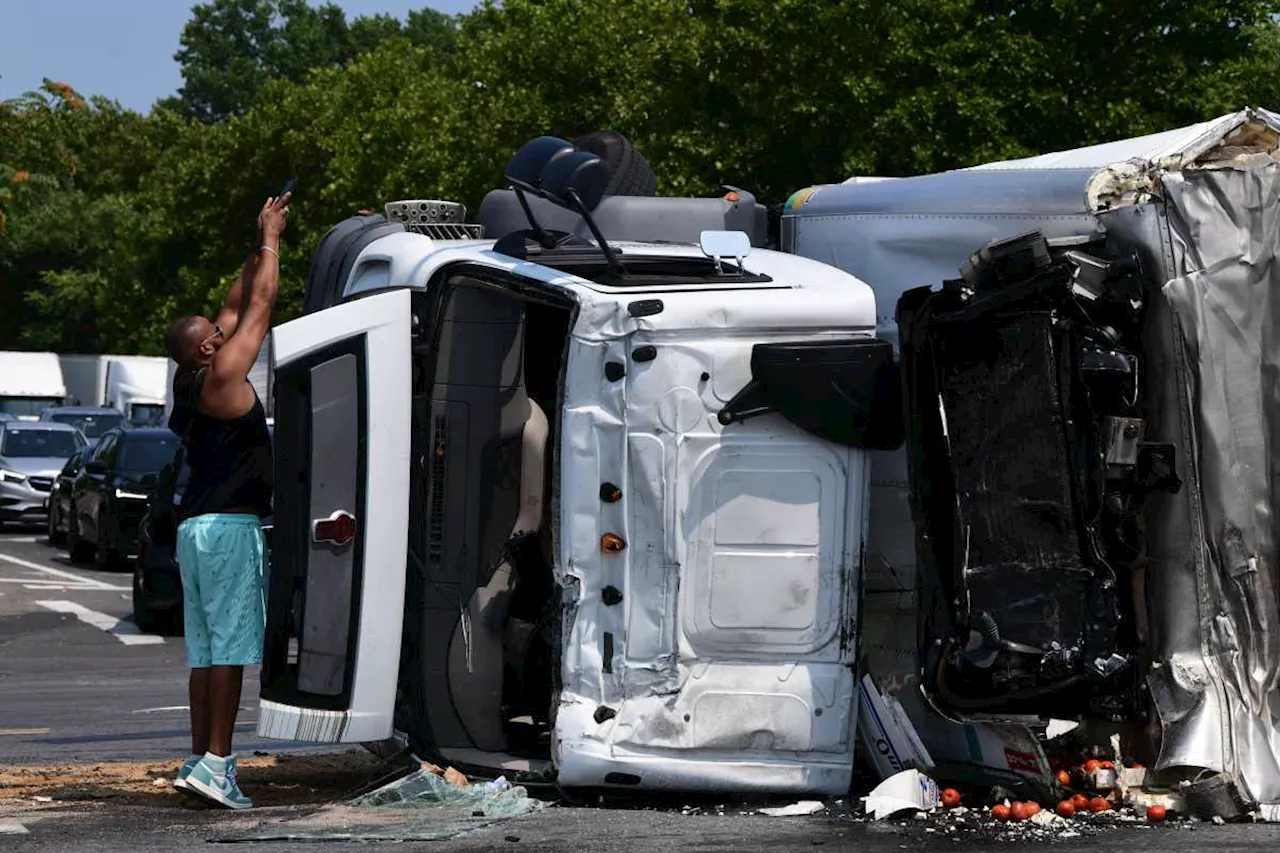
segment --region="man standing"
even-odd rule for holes
[[[270,512],[272,493],[272,451],[264,408],[247,378],[270,327],[279,281],[279,239],[287,221],[289,193],[266,201],[258,217],[258,247],[247,260],[236,283],[232,286],[215,322],[201,316],[180,317],[166,330],[167,353],[178,363],[170,428],[182,437],[191,474],[179,510],[176,550],[183,584],[185,641],[188,655],[192,753],[177,775],[175,786],[236,810],[253,804],[239,789],[231,743],[241,695],[244,666],[261,664],[265,625],[264,543],[259,519]]]

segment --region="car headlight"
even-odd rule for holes
[[[142,500],[147,500],[150,496],[145,493],[130,491],[119,488],[115,488],[115,497],[119,499]]]
[[[21,483],[26,481],[27,476],[18,472],[0,468],[0,482],[4,482]]]

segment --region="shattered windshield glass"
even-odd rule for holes
[[[511,785],[503,778],[485,783],[470,783],[454,770],[442,776],[437,768],[424,764],[424,768],[374,791],[338,805],[327,806],[304,817],[255,830],[253,834],[224,840],[246,842],[294,840],[334,841],[423,841],[447,839],[503,821],[535,812],[547,806],[544,802],[530,797],[525,788]]]

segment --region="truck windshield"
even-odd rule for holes
[[[109,430],[122,425],[124,419],[122,414],[55,414],[47,416],[50,421],[61,423],[65,423],[79,428],[86,438],[93,439],[99,437]]]
[[[3,434],[3,439],[0,445],[0,456],[12,458],[53,458],[66,459],[85,446],[85,441],[79,432],[63,430],[41,429],[8,429]]]
[[[48,408],[61,405],[63,402],[62,398],[50,397],[8,397],[0,396],[0,412],[6,413],[19,417],[38,417],[41,412]]]
[[[163,426],[164,410],[164,404],[134,404],[131,409],[130,418],[130,425],[135,428],[154,427]]]
[[[135,474],[157,473],[167,464],[173,461],[179,442],[176,435],[171,438],[162,438],[128,441],[123,442],[118,468],[122,471]]]

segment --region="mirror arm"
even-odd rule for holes
[[[590,212],[587,208],[576,190],[570,188],[565,197],[577,213],[582,217],[598,244],[604,256],[610,272],[613,276],[621,277],[624,273],[615,252],[609,245]]]

